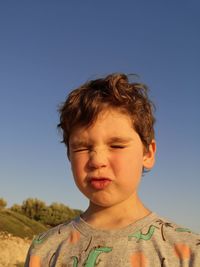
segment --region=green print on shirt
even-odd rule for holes
[[[139,242],[139,240],[150,240],[153,235],[156,228],[159,228],[153,225],[152,224],[149,228],[147,233],[145,234],[142,233],[142,231],[139,231],[135,233],[128,236],[128,240],[131,240],[133,236],[134,237],[137,238],[137,242]]]
[[[178,232],[186,232],[191,233],[191,230],[187,228],[176,228],[175,231]]]
[[[36,237],[33,241],[33,245],[41,244],[44,240],[45,241],[48,236],[48,233],[46,232],[44,233],[42,233],[37,236]]]
[[[97,265],[97,260],[98,256],[102,253],[108,253],[112,251],[112,248],[108,247],[95,247],[97,248],[93,248],[90,252],[86,260],[86,261],[83,266],[86,267],[93,267]],[[78,258],[75,256],[72,257],[74,261],[73,263],[73,267],[78,267]]]

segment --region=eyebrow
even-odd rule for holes
[[[70,144],[70,146],[73,150],[74,149],[81,147],[86,147],[90,144],[86,141],[82,140],[77,140],[79,141],[75,141]]]
[[[132,138],[128,137],[113,137],[111,138],[110,138],[108,143],[127,143],[133,140]]]

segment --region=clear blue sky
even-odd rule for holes
[[[67,160],[64,145],[59,143],[61,139],[56,129],[58,121],[57,107],[65,98],[69,91],[88,79],[113,72],[139,73],[142,81],[151,87],[151,95],[157,107],[156,137],[158,146],[157,161],[155,168],[143,177],[140,189],[141,198],[150,209],[177,222],[200,232],[200,181],[199,172],[200,158],[199,153],[200,119],[200,81],[200,30],[199,1],[155,1],[118,1],[114,0],[88,1],[1,1],[0,6],[0,162],[0,197],[4,197],[10,205],[21,202],[28,197],[36,197],[50,203],[54,201],[65,203],[71,207],[85,209],[88,202],[75,187]]]

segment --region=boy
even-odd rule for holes
[[[60,124],[57,126],[63,130],[63,141],[67,147],[68,157],[70,161],[75,182],[80,191],[89,199],[89,207],[82,215],[68,223],[60,225],[39,236],[34,240],[27,257],[25,267],[45,267],[49,266],[64,267],[92,267],[96,266],[101,267],[177,267],[183,266],[200,267],[200,236],[194,234],[188,229],[180,227],[159,217],[144,206],[137,194],[138,188],[143,171],[149,170],[153,167],[155,159],[156,145],[154,137],[154,125],[153,104],[148,98],[146,85],[136,83],[130,83],[126,75],[118,73],[109,75],[103,79],[99,79],[88,82],[70,93],[66,101],[60,109]]]

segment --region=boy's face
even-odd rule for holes
[[[103,207],[110,207],[114,205],[119,204],[127,200],[136,196],[139,183],[143,168],[152,168],[154,163],[155,149],[155,144],[154,140],[149,147],[149,151],[144,155],[144,148],[140,138],[136,131],[133,129],[130,117],[116,109],[110,109],[100,113],[96,121],[90,128],[80,127],[76,128],[72,133],[69,140],[69,157],[71,162],[72,170],[76,184],[82,193],[95,205]]]

